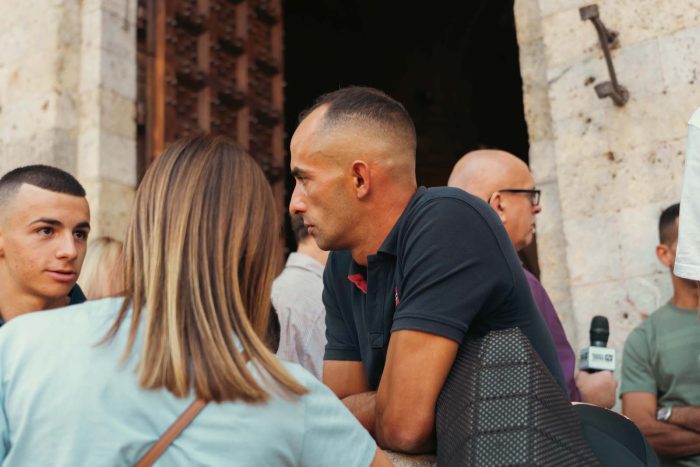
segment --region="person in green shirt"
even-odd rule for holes
[[[657,257],[671,272],[673,287],[673,296],[669,302],[654,312],[630,333],[624,347],[621,390],[623,414],[635,422],[654,448],[665,466],[700,466],[700,319],[698,315],[698,290],[694,282],[677,276],[672,273],[676,252],[678,233],[679,204],[674,204],[662,212],[659,224],[660,243],[656,248]]]

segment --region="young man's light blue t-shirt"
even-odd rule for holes
[[[177,399],[165,390],[147,391],[139,389],[136,372],[140,339],[126,364],[119,366],[128,335],[129,321],[125,321],[113,340],[105,344],[98,344],[111,325],[121,304],[121,299],[107,299],[61,309],[27,314],[9,321],[0,331],[0,457],[6,466],[129,466],[134,464],[185,409],[193,399]],[[375,442],[331,391],[297,364],[285,364],[288,371],[310,391],[302,397],[280,396],[271,391],[272,400],[259,404],[236,403],[209,404],[167,450],[156,464],[164,466],[330,466],[369,466],[376,450]]]

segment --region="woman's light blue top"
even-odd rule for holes
[[[139,387],[135,370],[141,342],[138,338],[131,357],[123,367],[118,364],[126,345],[130,320],[125,322],[113,340],[106,344],[97,344],[112,324],[122,303],[121,299],[106,299],[55,310],[31,313],[15,318],[0,329],[0,457],[7,466],[132,466],[193,400],[177,399],[165,390],[147,391]],[[297,364],[284,364],[290,373],[311,392],[301,397],[283,398],[271,392],[272,400],[260,404],[234,403],[208,404],[192,423],[174,442],[155,465],[164,466],[369,466],[376,449],[375,442],[331,391]]]

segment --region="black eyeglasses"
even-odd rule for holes
[[[514,193],[518,193],[530,195],[529,196],[532,206],[538,206],[540,202],[541,194],[541,190],[537,189],[502,189],[498,192]]]

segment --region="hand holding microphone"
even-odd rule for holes
[[[604,370],[615,371],[615,349],[607,348],[607,344],[609,335],[609,326],[608,319],[603,316],[595,316],[592,320],[589,333],[590,339],[590,346],[583,349],[580,355],[580,363],[579,370],[591,373]]]
[[[617,382],[614,378],[612,372],[615,368],[615,350],[606,347],[609,335],[609,324],[607,318],[603,316],[595,316],[591,322],[590,335],[590,346],[585,348],[581,351],[580,370],[576,377],[576,384],[582,396],[584,402],[593,404],[610,409],[615,405],[616,397]]]

